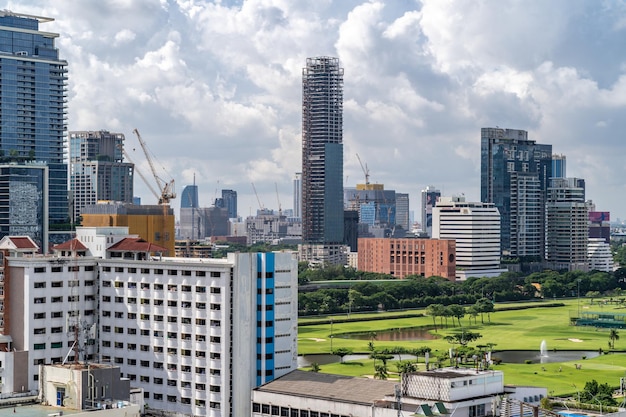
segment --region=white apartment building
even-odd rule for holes
[[[76,339],[75,332],[63,325],[74,317],[80,317],[79,358],[119,366],[124,377],[129,379],[132,387],[143,389],[145,403],[150,408],[182,416],[235,416],[250,415],[250,390],[297,368],[297,261],[291,253],[254,253],[232,254],[226,259],[165,258],[150,255],[159,248],[139,238],[110,235],[103,229],[78,232],[78,238],[59,246],[57,256],[36,256],[11,259],[4,276],[19,276],[24,285],[15,299],[24,300],[25,307],[16,302],[5,315],[13,347],[26,352],[0,352],[0,370],[5,366],[4,354],[15,356],[10,365],[14,371],[11,391],[19,391],[19,372],[28,364],[28,389],[37,390],[38,364],[62,362]],[[107,245],[106,259],[89,256],[101,244]],[[112,241],[103,243],[101,236],[109,236]],[[72,350],[67,360],[74,360]]]
[[[610,272],[614,272],[614,265],[613,256],[611,252],[610,244],[606,242],[604,238],[588,238],[588,251],[589,271],[598,270],[596,271]]]
[[[465,197],[457,196],[453,197],[440,197],[432,211],[432,239],[447,239],[456,241],[456,279],[464,280],[470,277],[493,277],[498,276],[507,270],[500,267],[500,213],[493,203],[466,202]]]
[[[37,255],[38,248],[29,237],[4,237],[0,242],[0,250],[3,256],[2,271],[2,292],[3,302],[1,314],[3,339],[0,343],[0,393],[35,391],[39,387],[39,365],[74,361],[77,351],[79,360],[93,360],[95,351],[95,325],[98,319],[97,304],[97,265],[95,257],[58,257]],[[81,349],[77,350],[74,343],[79,337]]]

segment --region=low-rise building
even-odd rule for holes
[[[455,280],[456,260],[455,250],[456,245],[454,240],[425,239],[409,238],[360,238],[358,242],[358,270],[372,272],[389,274],[399,278],[403,278],[409,275],[419,275],[427,277],[434,276],[440,276],[451,280]]]
[[[401,382],[309,372],[297,370],[257,388],[252,391],[252,417],[262,417],[274,415],[305,417],[337,417],[358,416],[397,417],[399,409],[409,415],[475,417],[499,415],[502,397],[524,403],[528,406],[538,406],[541,399],[547,395],[546,388],[528,387],[519,388],[504,386],[504,377],[502,371],[467,368],[442,368],[407,374],[403,374]]]

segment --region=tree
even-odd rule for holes
[[[353,350],[348,348],[342,347],[343,348],[334,349],[332,353],[340,357],[340,363],[343,363],[343,358],[347,355],[349,355],[353,353]]]
[[[395,363],[398,373],[401,374],[409,373],[417,371],[417,364],[413,362],[409,361],[399,361]]]
[[[619,335],[616,329],[611,329],[609,334],[609,338],[611,342],[611,348],[614,349],[615,347],[615,341],[618,340],[619,340]]]
[[[383,362],[382,364],[375,365],[375,371],[374,378],[377,379],[384,380],[388,379],[388,374],[387,367],[386,363]]]
[[[452,317],[456,317],[458,321],[459,326],[461,326],[461,324],[460,319],[464,317],[466,313],[466,309],[458,304],[454,304],[447,307]]]
[[[470,324],[471,322],[471,318],[475,319],[474,320],[474,324],[476,325],[476,320],[478,315],[480,314],[475,304],[466,309],[467,314],[471,315],[470,316]]]
[[[481,323],[485,324],[484,323],[484,318],[483,314],[487,312],[489,321],[490,323],[490,313],[495,311],[492,301],[487,298],[481,298],[476,302],[475,306],[477,310],[481,315]]]
[[[583,392],[581,392],[580,397],[582,402],[589,403],[593,403],[595,400],[603,405],[613,406],[617,404],[616,400],[613,397],[613,388],[606,383],[600,384],[594,379],[594,380],[586,382]]]
[[[466,331],[460,331],[447,336],[444,339],[448,341],[449,343],[454,344],[459,344],[465,347],[470,343],[482,337],[482,334]]]
[[[445,308],[443,304],[432,304],[428,306],[426,310],[426,314],[431,316],[433,318],[433,322],[435,330],[436,331],[437,331],[436,320],[437,317],[439,317],[443,316],[443,313]]]

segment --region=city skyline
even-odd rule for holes
[[[251,181],[268,207],[276,206],[275,182],[283,202],[290,201],[293,174],[300,171],[301,111],[301,69],[307,56],[337,56],[346,70],[344,118],[344,181],[349,187],[364,180],[356,155],[357,151],[371,170],[371,181],[410,195],[412,211],[419,212],[419,191],[430,183],[447,195],[464,193],[469,200],[480,200],[480,128],[500,126],[528,131],[534,141],[553,144],[553,152],[567,156],[569,176],[586,179],[588,199],[615,218],[626,218],[620,199],[626,167],[621,162],[621,116],[626,105],[622,92],[626,71],[618,55],[626,12],[620,5],[579,2],[482,2],[475,6],[428,1],[406,4],[349,1],[320,4],[173,2],[147,3],[139,2],[86,4],[77,9],[69,0],[53,3],[36,0],[7,3],[7,10],[55,18],[41,29],[61,34],[56,40],[70,71],[68,98],[68,130],[108,130],[124,133],[129,139],[133,128],[139,128],[159,162],[174,176],[179,192],[196,177],[202,207],[210,205],[216,187],[238,191],[239,215],[246,216],[258,208]],[[135,185],[144,203],[153,203],[151,194],[140,180]],[[132,154],[143,171],[148,172],[147,165],[139,153]]]

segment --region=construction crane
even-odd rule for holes
[[[260,210],[263,211],[264,209],[264,207],[259,197],[255,186],[254,183],[251,183],[254,192],[259,205]]]
[[[277,184],[275,181],[275,187],[278,204],[278,214],[280,218],[282,215],[282,210],[279,195]]]
[[[364,166],[363,164],[360,157],[359,158],[358,152],[356,155],[364,174],[365,178],[365,184],[368,185],[369,185],[369,169],[367,165],[367,162]]]
[[[159,192],[158,194],[151,182],[147,180],[147,179],[142,172],[134,162],[130,156],[126,151],[122,145],[118,145],[118,147],[122,152],[127,161],[134,165],[134,172],[138,174],[141,178],[148,188],[158,200],[160,197]],[[194,176],[194,180],[195,182],[195,178]]]
[[[160,194],[157,195],[159,205],[169,205],[170,200],[176,198],[175,187],[175,183],[173,178],[169,182],[162,179],[158,176],[151,157],[146,145],[139,132],[136,128],[132,131],[136,135],[144,153],[158,187]]]

